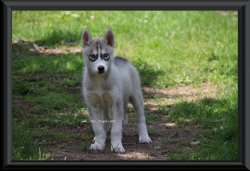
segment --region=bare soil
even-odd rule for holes
[[[58,160],[132,160],[149,160],[147,159],[156,160],[168,160],[168,153],[177,153],[181,152],[185,148],[195,148],[190,143],[197,140],[196,136],[202,132],[199,125],[193,125],[189,124],[181,125],[175,125],[164,123],[157,123],[148,125],[148,130],[153,130],[156,132],[150,135],[153,142],[150,144],[142,144],[138,143],[138,135],[136,129],[136,124],[131,123],[124,127],[123,138],[123,145],[126,151],[125,153],[121,154],[110,152],[110,141],[108,138],[105,151],[89,151],[88,148],[92,141],[94,135],[90,127],[88,126],[69,128],[54,130],[59,132],[62,131],[73,135],[70,141],[60,142],[60,144],[57,144],[46,146],[46,152],[52,153],[53,159]],[[87,135],[87,137],[79,139],[79,136],[83,137]],[[82,146],[84,143],[86,146]]]
[[[196,125],[189,123],[180,124],[168,122],[158,119],[155,123],[147,124],[152,143],[150,144],[140,144],[138,141],[138,136],[136,124],[135,122],[129,122],[128,125],[124,126],[123,133],[123,145],[126,151],[125,153],[121,154],[110,152],[110,139],[107,139],[105,151],[89,151],[88,148],[92,142],[94,135],[90,124],[85,124],[80,127],[75,127],[56,129],[53,131],[60,132],[64,132],[72,135],[70,141],[61,142],[57,144],[46,146],[46,152],[52,154],[54,160],[169,160],[169,154],[180,153],[187,148],[196,148],[201,143],[197,136],[207,132],[201,129],[200,125]],[[158,102],[151,99],[152,96],[156,96],[161,99],[160,102],[164,102],[167,105],[172,105],[182,100],[189,101],[200,99],[206,97],[216,98],[216,87],[207,83],[205,83],[195,88],[186,86],[180,87],[176,87],[168,90],[164,89],[156,89],[149,87],[144,87],[143,89],[145,100],[145,105],[151,105],[145,112],[148,115],[154,115],[154,111],[157,110]],[[134,115],[133,110],[129,114],[133,119]]]
[[[78,48],[76,42],[66,42],[63,46],[59,48],[55,48],[51,49],[45,46],[40,46],[36,43],[23,40],[19,40],[19,41],[13,43],[12,46],[12,51],[13,55],[20,55],[25,56],[34,55],[38,56],[47,55],[57,55],[70,54],[68,53],[74,54],[81,53],[81,50],[80,45]]]

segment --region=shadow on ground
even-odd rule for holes
[[[88,148],[92,142],[94,135],[90,124],[68,128],[52,129],[54,131],[63,131],[73,136],[69,141],[61,142],[58,144],[46,147],[46,151],[53,154],[55,160],[130,160],[171,160],[171,156],[181,153],[185,150],[199,147],[202,143],[209,143],[200,138],[207,134],[208,139],[212,138],[212,136],[216,136],[221,139],[225,138],[219,134],[224,132],[222,131],[216,133],[219,135],[213,135],[214,133],[208,125],[204,127],[204,122],[213,123],[213,129],[222,126],[219,124],[215,124],[216,120],[206,120],[213,115],[219,115],[224,116],[225,112],[229,111],[211,112],[208,116],[200,116],[199,111],[205,111],[205,114],[208,110],[208,106],[212,106],[223,105],[224,101],[208,98],[204,98],[197,101],[173,104],[170,108],[161,111],[153,122],[151,119],[147,124],[150,136],[153,142],[150,144],[142,144],[138,143],[138,135],[134,111],[129,111],[129,125],[124,126],[123,137],[123,144],[126,152],[122,154],[118,154],[110,152],[110,140],[108,139],[106,144],[106,148],[104,152],[97,152],[89,151]],[[226,137],[230,139],[234,136],[231,131]],[[146,110],[146,113],[149,113],[147,117],[155,114]],[[184,118],[180,123],[179,121],[179,117]],[[202,122],[194,122],[198,118]],[[197,113],[189,113],[192,111],[198,111]],[[187,158],[192,158],[192,156],[187,156]],[[204,120],[199,118],[204,117]]]

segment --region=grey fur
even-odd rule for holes
[[[126,152],[122,144],[122,123],[126,124],[128,122],[127,107],[128,102],[132,103],[136,112],[138,121],[139,141],[141,143],[151,143],[151,139],[148,135],[145,119],[144,112],[143,98],[139,74],[135,67],[125,59],[120,57],[113,58],[114,44],[114,37],[111,30],[107,31],[103,39],[91,39],[91,36],[88,30],[83,31],[83,53],[85,64],[84,70],[83,87],[84,100],[87,106],[93,129],[95,133],[94,143],[90,147],[91,150],[104,150],[109,123],[97,122],[99,121],[112,119],[111,138],[111,150],[117,152]],[[110,56],[109,60],[102,60],[100,55],[104,53],[109,54]],[[89,60],[92,53],[99,56],[94,62]],[[98,66],[104,66],[104,72],[100,74],[98,70]]]

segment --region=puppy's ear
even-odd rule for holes
[[[114,36],[111,29],[108,29],[104,37],[104,39],[107,43],[109,46],[114,47]]]
[[[89,30],[87,28],[83,31],[82,38],[82,46],[84,47],[89,46],[91,39],[92,41],[91,36]]]

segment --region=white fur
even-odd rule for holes
[[[148,134],[144,113],[143,97],[140,85],[140,77],[135,67],[127,61],[118,59],[118,65],[113,56],[113,48],[111,43],[111,47],[107,45],[101,50],[98,49],[98,53],[102,53],[111,52],[109,61],[104,60],[99,57],[96,61],[92,62],[89,61],[87,56],[91,51],[91,45],[83,46],[83,54],[85,59],[85,63],[83,85],[83,91],[84,97],[95,134],[94,143],[90,147],[91,150],[104,150],[106,141],[109,122],[112,124],[111,133],[111,151],[123,153],[125,150],[122,144],[122,129],[123,123],[127,123],[128,117],[126,114],[127,104],[130,101],[133,105],[137,115],[138,122],[139,142],[142,143],[151,143],[151,140]],[[98,66],[103,65],[106,71],[102,74],[98,74]],[[90,33],[86,29],[84,33],[89,35],[91,41]],[[86,39],[83,43],[86,43],[87,38],[84,34]],[[111,114],[111,119],[109,119],[109,114]]]

